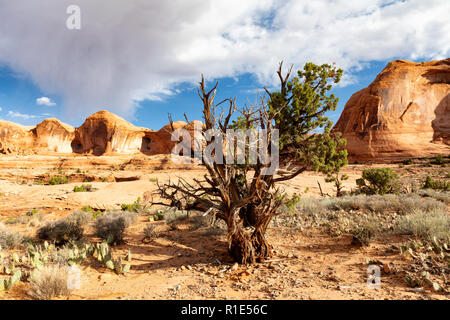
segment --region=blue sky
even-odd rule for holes
[[[3,67],[0,71],[0,119],[16,122],[25,125],[34,125],[46,118],[53,117],[77,127],[82,124],[83,119],[77,119],[67,115],[59,97],[43,91],[28,78],[16,73],[9,68]],[[136,126],[158,129],[168,123],[168,113],[170,113],[175,121],[184,119],[185,112],[190,120],[202,119],[201,102],[197,94],[197,86],[193,83],[182,83],[174,88],[176,92],[170,95],[163,95],[160,100],[145,100],[140,102],[133,116],[125,117]],[[245,74],[237,77],[218,78],[219,84],[216,98],[217,102],[229,97],[236,97],[238,106],[254,102],[256,98],[255,90],[265,87],[253,74]],[[369,85],[383,69],[389,61],[374,62],[374,61],[361,71],[353,74],[357,81],[349,86],[333,88],[333,92],[339,99],[339,106],[335,112],[330,112],[328,115],[333,122],[337,121],[346,103],[353,93]],[[36,99],[47,97],[55,104],[51,106],[38,104]],[[211,80],[207,83],[212,85],[215,81]],[[92,112],[99,111],[100,107]]]
[[[14,0],[0,0],[0,118],[27,125],[33,125],[48,117],[55,117],[74,126],[79,126],[86,117],[97,111],[106,109],[123,117],[138,126],[158,129],[167,123],[167,114],[171,113],[174,120],[183,120],[186,112],[191,120],[201,119],[201,107],[195,88],[202,72],[211,83],[215,78],[220,81],[217,99],[237,96],[238,106],[255,99],[254,89],[277,85],[276,69],[280,60],[300,70],[306,62],[333,63],[345,70],[344,78],[334,92],[340,99],[339,109],[328,116],[335,122],[351,94],[367,86],[390,60],[403,59],[419,62],[450,57],[450,0],[363,0],[359,1],[337,0],[214,0],[183,0],[163,1],[133,0],[114,2],[107,0]],[[79,28],[68,28],[67,21],[80,20]],[[76,2],[79,15],[66,11]]]

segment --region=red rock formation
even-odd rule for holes
[[[69,125],[65,124],[61,122],[57,119],[47,119],[40,123],[39,123],[33,131],[36,140],[35,143],[35,147],[47,151],[59,153],[71,153],[72,149],[71,144],[74,138],[75,134],[75,128]]]
[[[0,121],[0,154],[7,154],[11,153],[20,154],[27,154],[31,153],[31,149],[34,141],[32,132],[30,131],[33,127],[28,127],[6,121]]]
[[[390,62],[370,86],[354,94],[347,103],[339,120],[333,130],[337,132],[342,132],[347,141],[347,148],[351,159],[358,160],[374,160],[413,157],[427,157],[441,154],[450,155],[450,59],[445,60],[417,63],[400,60]]]
[[[81,126],[75,130],[75,137],[72,143],[73,152],[78,153],[91,153],[95,155],[100,155],[108,153],[122,153],[126,154],[139,152],[141,148],[142,142],[146,129],[136,127],[125,120],[107,111],[101,111],[89,116]]]
[[[0,153],[30,154],[67,153],[90,154],[98,155],[109,154],[124,154],[143,153],[148,155],[163,154],[169,154],[178,141],[171,141],[172,125],[174,130],[185,128],[192,134],[193,122],[189,125],[182,121],[167,125],[157,131],[136,127],[122,118],[107,111],[100,111],[87,118],[85,122],[78,128],[74,128],[55,119],[46,119],[35,127],[27,127],[4,121],[0,121]]]

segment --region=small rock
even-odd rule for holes
[[[182,253],[178,253],[178,257],[182,257]]]
[[[433,282],[432,284],[433,290],[437,292],[441,290],[439,289],[441,289],[439,284],[437,282]]]
[[[231,266],[230,271],[235,271],[239,268],[239,264],[238,263],[234,263],[232,267]]]
[[[422,288],[413,288],[411,289],[407,289],[408,292],[420,293],[424,293],[426,291]]]
[[[199,253],[200,254],[204,254],[204,250],[200,250]]]

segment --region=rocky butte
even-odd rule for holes
[[[148,155],[163,154],[169,154],[176,143],[171,140],[171,134],[173,130],[184,128],[191,131],[195,121],[190,124],[180,121],[165,126],[158,131],[136,127],[122,118],[107,111],[100,111],[87,118],[85,122],[79,127],[75,128],[56,119],[46,119],[35,127],[28,127],[5,121],[0,121],[0,153],[7,154],[91,154],[99,156],[109,154],[126,154],[143,153]]]
[[[350,98],[333,130],[342,133],[347,142],[347,147],[350,159],[360,161],[390,159],[413,157],[426,157],[450,154],[450,59],[445,60],[416,63],[401,60],[397,60],[390,63],[385,68],[368,87],[357,92]]]

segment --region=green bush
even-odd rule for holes
[[[54,176],[49,180],[48,185],[55,185],[66,184],[68,183],[68,179],[67,177],[59,176]]]
[[[405,165],[409,165],[413,164],[413,160],[411,159],[406,159],[402,161],[402,164]]]
[[[75,192],[89,192],[93,191],[92,185],[88,184],[84,184],[80,186],[75,186],[73,190]]]
[[[445,161],[442,155],[440,155],[434,158],[434,159],[430,161],[430,164],[441,165],[445,165]]]
[[[397,193],[399,189],[398,175],[389,168],[371,168],[363,171],[362,178],[356,180],[358,186],[360,191],[365,194],[371,195],[378,194],[383,195],[389,193]]]
[[[138,213],[142,211],[143,209],[143,207],[141,203],[141,199],[139,196],[138,198],[134,203],[130,204],[121,204],[121,207],[122,211],[134,212]]]
[[[42,240],[47,240],[54,241],[60,244],[75,240],[78,240],[82,238],[84,231],[83,227],[90,221],[90,216],[85,212],[81,211],[77,211],[63,219],[58,221],[50,222],[38,229],[37,233],[37,237]]]
[[[124,235],[125,231],[130,225],[136,221],[136,214],[131,212],[121,211],[114,211],[106,214],[98,218],[95,223],[96,235],[102,239],[107,241],[107,243],[112,245],[124,243]]]
[[[427,176],[427,177],[424,184],[423,189],[431,189],[436,190],[449,191],[450,189],[450,182],[442,181],[438,180],[434,180],[429,176]]]

